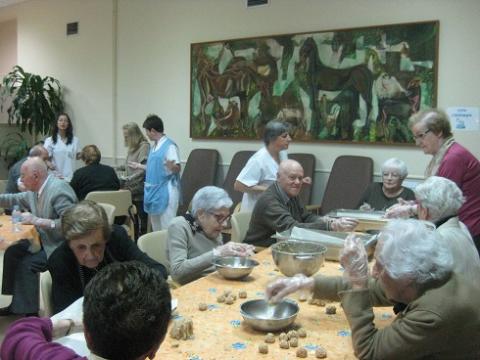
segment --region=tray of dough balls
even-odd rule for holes
[[[386,212],[382,211],[366,211],[351,209],[338,209],[328,213],[327,216],[334,217],[347,217],[357,219],[359,223],[355,229],[355,231],[361,232],[365,232],[371,230],[381,230],[385,226],[389,219],[384,218]]]

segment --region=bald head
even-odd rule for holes
[[[49,156],[47,149],[44,146],[40,145],[36,145],[32,147],[29,152],[29,157],[38,157],[42,159],[44,161],[48,160]]]
[[[294,160],[289,159],[283,161],[280,163],[277,175],[277,182],[281,189],[291,198],[297,196],[302,188],[304,172],[301,164]]]
[[[48,175],[47,172],[47,167],[45,163],[41,158],[37,157],[31,157],[24,162],[21,167],[21,180],[23,184],[27,190],[37,192],[41,187],[45,181]]]

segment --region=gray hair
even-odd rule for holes
[[[417,289],[425,289],[432,283],[445,280],[453,270],[454,263],[452,255],[449,248],[438,233],[424,222],[412,219],[404,220],[391,220],[380,233],[377,248],[376,258],[380,261],[389,275],[393,279],[412,279]]]
[[[440,109],[431,108],[422,110],[412,115],[409,119],[408,123],[410,130],[418,123],[424,124],[427,129],[431,131],[435,134],[442,134],[442,138],[447,138],[452,136],[451,127],[450,123],[449,118],[446,112]]]
[[[408,172],[407,167],[405,162],[397,158],[391,158],[387,160],[382,164],[381,169],[382,173],[389,169],[392,169],[397,170],[402,180],[406,178],[408,174]]]
[[[414,190],[416,198],[422,207],[428,209],[431,222],[432,221],[437,221],[457,214],[459,210],[465,201],[465,199],[459,187],[452,181],[444,177],[432,176],[422,183],[416,186]]]
[[[270,142],[274,141],[277,137],[285,133],[290,131],[290,127],[288,123],[280,122],[281,121],[272,120],[267,123],[265,127],[263,135],[263,139],[264,143],[268,146]]]
[[[90,200],[84,200],[67,209],[63,214],[61,220],[61,227],[63,235],[66,239],[68,241],[74,240],[87,235],[94,231],[101,229],[103,233],[104,240],[107,241],[109,238],[111,230],[106,213],[102,206]]]
[[[192,214],[194,218],[197,218],[197,212],[202,209],[207,212],[209,212],[223,208],[229,208],[232,206],[233,202],[226,191],[224,189],[214,186],[207,186],[198,190],[195,194],[192,200]]]

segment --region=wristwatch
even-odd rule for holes
[[[53,229],[57,228],[56,227],[55,221],[53,220],[51,220],[50,224],[50,228]]]

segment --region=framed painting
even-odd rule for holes
[[[192,138],[213,139],[256,139],[261,137],[265,123],[274,119],[290,123],[295,141],[352,142],[374,144],[413,144],[413,139],[408,127],[408,120],[411,115],[423,108],[436,106],[438,61],[439,21],[422,22],[260,37],[217,41],[191,44],[191,85],[190,134]]]

